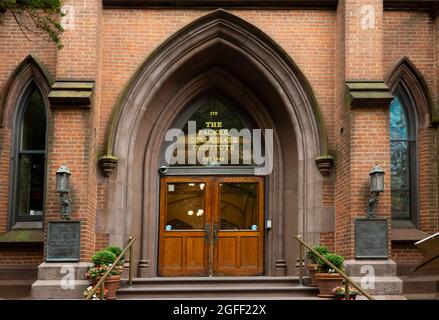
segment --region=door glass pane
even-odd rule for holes
[[[165,231],[189,229],[190,230],[198,229],[200,230],[204,229],[205,209],[205,192],[206,188],[205,183],[167,183],[166,187],[167,197],[166,196],[167,202],[165,224]]]
[[[35,218],[41,217],[43,211],[44,191],[44,167],[45,160],[43,154],[21,154],[19,162],[19,181],[18,204],[18,214],[20,218],[36,216]]]
[[[44,102],[38,90],[36,89],[31,92],[24,108],[24,111],[22,127],[22,133],[21,150],[45,150],[46,132],[46,116]]]
[[[220,183],[220,230],[250,230],[257,231],[262,226],[258,226],[258,217],[259,213],[258,202],[258,183]]]

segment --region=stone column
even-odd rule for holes
[[[65,31],[62,37],[63,48],[58,52],[56,74],[56,80],[49,95],[52,111],[52,119],[49,125],[47,193],[44,225],[46,234],[45,253],[47,252],[47,226],[49,221],[58,220],[60,210],[59,197],[55,189],[55,180],[56,172],[64,161],[72,173],[70,181],[70,192],[72,211],[72,219],[81,221],[80,242],[80,261],[62,264],[50,262],[42,263],[39,268],[39,280],[33,285],[32,294],[34,298],[73,298],[82,297],[82,292],[88,284],[84,279],[88,264],[95,248],[96,200],[96,129],[98,125],[99,98],[98,94],[99,80],[100,38],[102,7],[102,1],[96,0],[85,1],[81,0],[64,0],[63,4],[66,15],[62,20]],[[64,290],[60,289],[60,279],[69,279],[74,281],[75,285],[70,287],[64,285]],[[72,279],[68,277],[74,275]]]

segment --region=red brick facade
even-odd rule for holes
[[[428,86],[431,110],[425,123],[419,123],[419,229],[430,234],[438,231],[439,220],[438,211],[439,194],[438,189],[437,129],[430,120],[435,117],[439,91],[439,62],[438,19],[426,12],[384,10],[382,0],[370,0],[366,11],[362,12],[365,1],[361,0],[340,0],[336,9],[290,10],[256,9],[240,10],[226,10],[260,29],[282,48],[304,74],[314,93],[324,121],[327,135],[327,152],[336,159],[332,174],[323,178],[320,203],[315,205],[334,211],[333,223],[335,227],[320,234],[319,241],[349,259],[354,257],[354,218],[364,216],[366,202],[369,195],[369,172],[374,164],[378,163],[386,173],[390,173],[389,107],[378,105],[365,108],[353,108],[345,102],[345,81],[385,81],[401,58],[407,57],[419,71]],[[3,115],[0,130],[0,234],[9,232],[11,180],[11,155],[13,136],[13,123],[6,116],[11,110],[5,110],[4,98],[8,95],[8,83],[21,62],[30,54],[36,56],[54,80],[93,80],[95,85],[90,108],[78,108],[74,106],[52,106],[49,111],[47,181],[44,222],[59,218],[59,197],[55,190],[55,172],[65,160],[73,174],[71,179],[73,211],[72,218],[82,220],[81,239],[81,261],[88,261],[93,252],[110,244],[112,231],[107,222],[110,181],[98,167],[98,158],[105,154],[112,118],[124,91],[145,59],[170,36],[190,23],[212,11],[207,9],[114,9],[102,7],[102,1],[65,0],[64,4],[75,7],[75,27],[65,31],[62,37],[64,48],[58,52],[55,46],[38,39],[26,40],[8,12],[0,28],[0,114]],[[38,264],[42,259],[41,249],[3,249],[0,242],[0,264]],[[396,261],[412,261],[421,259],[421,255],[410,243],[392,244],[389,237],[389,252]],[[381,196],[377,211],[379,217],[391,218],[390,174],[385,174],[386,192]],[[375,14],[373,27],[362,25],[364,17],[372,8]]]

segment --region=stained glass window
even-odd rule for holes
[[[406,108],[400,98],[396,97],[392,102],[390,106],[390,122],[391,154],[391,189],[392,219],[395,221],[400,220],[411,220],[413,213],[413,173],[415,161],[414,160],[414,145],[415,141],[414,132],[411,128],[410,118]]]

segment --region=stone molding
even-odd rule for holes
[[[370,107],[383,107],[387,108],[390,104],[393,99],[393,95],[391,94],[388,86],[382,81],[346,81],[346,106],[351,108]]]
[[[58,80],[51,86],[51,91],[48,97],[52,107],[69,106],[75,106],[81,108],[90,108],[94,88],[95,84],[94,81],[68,80]]]

